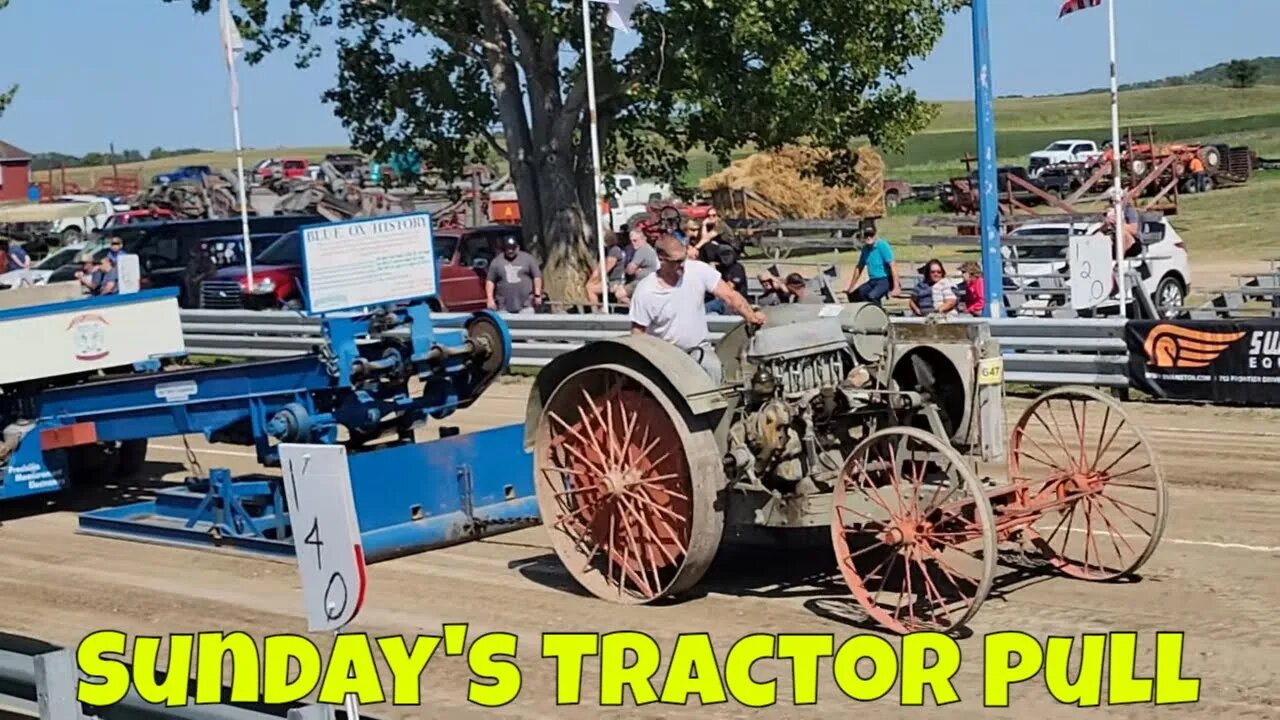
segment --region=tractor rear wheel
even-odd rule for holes
[[[534,465],[536,490],[542,522],[548,529],[555,552],[575,581],[598,598],[622,604],[644,604],[683,593],[697,583],[715,557],[723,532],[724,516],[715,503],[725,484],[722,457],[711,431],[695,426],[657,384],[638,371],[619,365],[600,365],[581,369],[567,377],[550,395],[537,427]]]

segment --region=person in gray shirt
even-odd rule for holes
[[[646,232],[641,228],[633,228],[630,233],[630,239],[635,250],[630,263],[624,269],[625,281],[612,285],[611,291],[621,305],[628,305],[638,283],[656,271],[660,264],[657,252],[649,241]]]
[[[532,313],[542,299],[542,276],[539,264],[533,256],[522,250],[514,236],[507,236],[501,243],[502,254],[489,263],[486,285],[487,305],[489,309],[510,313]]]

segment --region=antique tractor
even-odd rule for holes
[[[870,619],[895,632],[959,629],[974,615],[994,582],[1000,545],[1037,556],[1066,574],[1095,581],[1130,575],[1151,556],[1166,523],[1166,489],[1152,448],[1116,400],[1089,388],[1056,388],[1029,403],[1005,447],[1003,364],[1000,349],[983,321],[893,322],[876,305],[785,305],[764,310],[768,323],[755,331],[741,324],[717,341],[725,382],[717,387],[692,358],[661,340],[641,335],[598,341],[556,359],[541,371],[531,394],[524,437],[532,452],[540,513],[558,557],[577,582],[599,598],[633,605],[679,595],[699,582],[723,542],[775,541],[829,533],[843,579]],[[1007,455],[1007,478],[981,471]]]

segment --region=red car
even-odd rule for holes
[[[254,258],[254,288],[249,287],[245,270],[241,267],[227,267],[217,271],[201,284],[200,306],[209,309],[249,308],[254,309],[302,308],[301,233],[294,231],[282,236]],[[465,312],[486,309],[485,280],[489,262],[497,254],[500,241],[512,235],[524,246],[520,226],[492,225],[478,228],[435,230],[434,238],[439,281],[437,297],[431,304],[434,311]]]
[[[158,209],[140,209],[117,213],[110,216],[104,224],[103,230],[111,229],[133,223],[154,221],[171,220],[176,217],[170,210]]]

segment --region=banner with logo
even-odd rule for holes
[[[1208,401],[1213,403],[1255,406],[1280,406],[1280,320],[1272,319],[1134,321],[1126,325],[1126,341],[1130,354],[1129,369],[1132,386],[1163,399]]]

